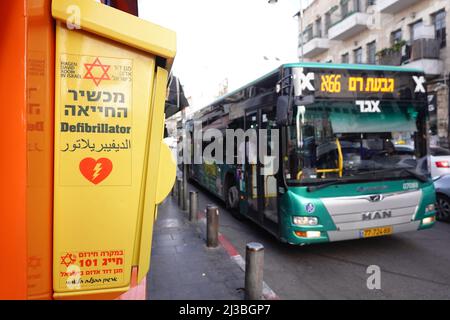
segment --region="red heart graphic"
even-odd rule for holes
[[[101,158],[97,160],[90,158],[85,158],[79,163],[79,168],[84,177],[88,180],[94,184],[98,184],[99,183],[108,177],[112,170],[113,166],[112,161],[106,158]]]

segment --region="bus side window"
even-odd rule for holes
[[[234,162],[233,164],[237,164],[239,163],[238,158],[239,160],[240,155],[238,154],[239,150],[236,139],[234,140],[236,141],[224,141],[225,147],[226,149],[229,144],[231,144],[233,148]],[[235,131],[239,129],[244,129],[244,119],[245,118],[242,117],[235,119],[229,124],[228,129],[231,129]],[[225,152],[224,155],[227,155],[227,152]]]

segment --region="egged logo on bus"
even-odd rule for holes
[[[360,112],[363,113],[381,113],[380,105],[380,101],[374,101],[356,100],[356,104],[360,107]]]

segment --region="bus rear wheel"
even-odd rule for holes
[[[233,185],[229,187],[227,191],[227,195],[226,200],[227,208],[232,209],[236,209],[238,208],[239,200],[239,192],[236,186]]]

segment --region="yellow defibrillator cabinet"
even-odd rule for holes
[[[54,227],[53,250],[53,280],[54,298],[77,298],[115,297],[130,289],[132,272],[137,272],[137,282],[141,281],[149,271],[153,225],[157,212],[157,206],[169,193],[175,178],[175,164],[169,149],[162,141],[164,122],[164,105],[168,73],[175,55],[176,40],[173,32],[120,11],[91,0],[53,0],[52,15],[56,19],[54,153]]]

